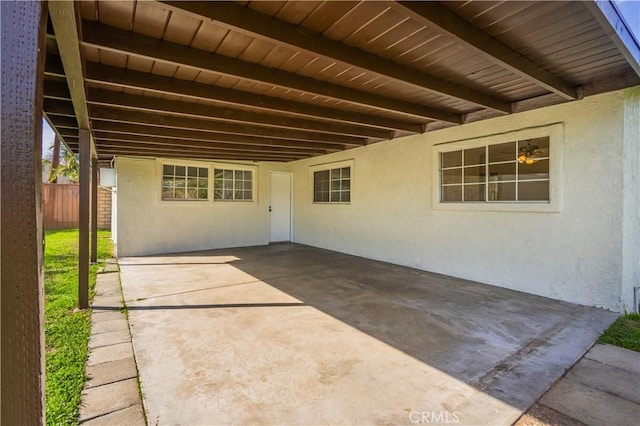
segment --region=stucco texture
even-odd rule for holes
[[[161,163],[188,165],[202,167],[211,166],[210,175],[212,175],[214,164],[228,168],[233,168],[234,164],[173,160],[130,158],[119,157],[116,161],[117,177],[117,237],[116,242],[118,256],[134,256],[206,249],[260,245],[267,244],[269,239],[268,218],[268,192],[269,172],[278,166],[262,163],[249,165],[257,175],[257,187],[254,191],[254,200],[249,202],[212,201],[212,182],[209,183],[210,201],[161,201]]]

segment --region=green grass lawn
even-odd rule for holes
[[[88,352],[88,341],[90,334],[90,311],[77,311],[78,297],[78,230],[57,230],[45,232],[45,255],[44,264],[45,286],[45,335],[46,357],[45,393],[46,403],[46,424],[51,425],[70,425],[78,423],[78,408],[85,379],[85,365]],[[109,231],[100,231],[98,235],[98,259],[104,259],[112,256],[112,248]],[[98,264],[90,267],[90,297],[92,298]]]
[[[640,313],[626,313],[617,319],[603,334],[598,341],[600,343],[609,344],[640,352]]]

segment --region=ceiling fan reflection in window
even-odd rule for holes
[[[536,145],[532,145],[529,141],[526,147],[520,148],[517,159],[520,164],[532,164],[542,157],[547,157],[547,152],[545,149],[541,149]]]

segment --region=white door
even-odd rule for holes
[[[291,241],[291,187],[292,182],[291,175],[287,173],[282,173],[272,172],[270,175],[270,203],[269,207],[270,221],[270,242],[278,242]]]

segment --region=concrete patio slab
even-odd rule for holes
[[[139,400],[138,387],[137,380],[134,378],[84,390],[83,395],[80,422],[82,422],[138,404]]]
[[[536,426],[586,424],[590,425],[607,424],[625,425],[636,424],[640,416],[640,373],[618,367],[625,366],[634,369],[640,362],[640,353],[613,346],[596,344],[577,364],[542,397],[536,405],[517,422],[515,426]]]
[[[108,346],[100,347],[91,350],[88,360],[87,365],[95,365],[107,362],[133,357],[133,350],[130,342],[123,343]]]
[[[118,425],[135,426],[147,426],[144,418],[142,406],[138,404],[101,416],[82,423],[83,425],[90,426],[114,426]]]
[[[596,345],[587,353],[585,357],[607,365],[611,365],[635,374],[640,374],[640,354],[637,352],[622,348],[610,345]]]
[[[602,425],[635,426],[640,418],[640,406],[629,401],[617,397],[589,386],[574,382],[570,380],[562,380],[547,393],[539,402],[544,405],[589,425]]]
[[[137,371],[135,362],[133,357],[87,366],[86,372],[88,379],[85,384],[85,388],[87,389],[137,377]]]
[[[617,317],[613,313],[445,276],[299,245],[269,246],[139,258],[120,259],[121,276],[149,423],[156,424],[376,424],[447,423],[456,420],[460,424],[511,424],[589,349],[599,334]]]
[[[118,319],[111,320],[105,321],[92,321],[92,329],[94,333],[102,333],[120,330],[128,330],[128,323],[126,317],[122,316],[122,318]]]
[[[127,329],[123,329],[95,334],[92,335],[89,341],[89,348],[91,349],[123,343],[130,342],[131,339],[128,327]]]
[[[112,275],[99,274],[96,281],[96,294],[110,294],[106,297],[118,298],[118,306],[98,308],[94,304],[92,312],[92,333],[89,343],[90,350],[86,371],[88,378],[85,382],[80,407],[79,423],[83,425],[142,425],[146,424],[138,387],[137,369],[131,342],[131,337],[126,316],[120,309],[122,296],[118,274]],[[114,328],[114,323],[119,325],[115,331],[107,331]],[[106,296],[96,296],[95,300]]]
[[[119,310],[113,310],[109,311],[100,311],[92,313],[92,324],[94,323],[108,321],[116,319],[126,319],[125,314]]]
[[[580,361],[565,377],[571,381],[589,386],[615,396],[640,404],[640,375],[632,374],[625,370],[585,358]],[[640,353],[637,358],[640,363]],[[640,415],[638,419],[640,422]]]
[[[584,423],[551,409],[541,404],[536,403],[523,417],[516,422],[514,426],[584,426]]]

